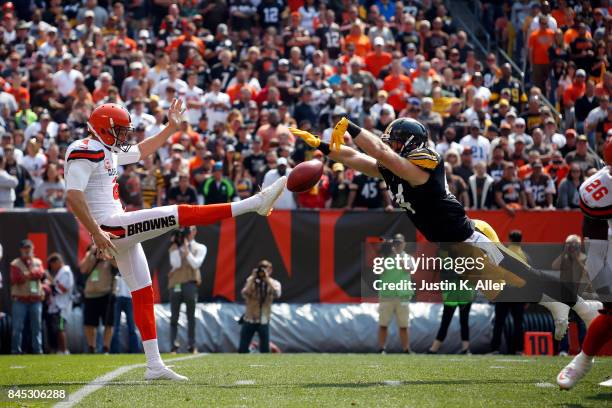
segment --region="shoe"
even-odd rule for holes
[[[406,354],[410,354],[412,353],[410,349],[406,349],[408,350],[403,350],[403,352],[401,353]]]
[[[591,321],[597,317],[598,313],[597,309],[586,302],[580,297],[578,297],[576,303],[572,308],[580,318],[584,321],[586,328],[590,326]]]
[[[178,351],[178,347],[177,346],[173,346],[171,349],[170,354],[175,355],[176,355]]]
[[[566,367],[561,370],[557,377],[557,383],[561,389],[568,390],[574,387],[580,379],[584,377],[590,370],[593,364],[593,358],[585,358],[581,353],[576,356]]]
[[[569,355],[568,352],[564,351],[560,351],[558,354],[558,356],[563,357],[567,357]]]
[[[271,185],[264,189],[257,194],[262,198],[261,203],[257,211],[258,215],[267,216],[272,212],[273,206],[284,190],[286,186],[287,181],[287,177],[283,176],[277,180]]]
[[[468,349],[462,349],[459,354],[464,355],[470,355],[472,354],[470,350]]]
[[[498,350],[494,350],[489,353],[486,354],[490,355],[500,355],[500,351]]]
[[[175,373],[173,370],[166,366],[155,368],[146,368],[145,375],[145,380],[163,380],[184,381],[188,381],[188,378],[179,374]]]
[[[96,352],[95,347],[91,346],[88,346],[88,353],[91,354],[95,354]]]
[[[188,353],[193,354],[198,354],[198,351],[196,347],[189,347],[188,349]]]
[[[563,339],[567,330],[569,323],[568,317],[570,309],[568,305],[558,302],[540,302],[540,305],[544,306],[549,310],[553,317],[555,328],[554,336],[555,340],[560,341]]]
[[[612,387],[612,379],[609,379],[600,383],[598,384],[601,386],[608,387]]]
[[[379,350],[379,354],[387,354],[386,351],[386,349],[384,348],[380,349]]]
[[[426,354],[438,354],[438,351],[434,351],[430,349],[429,348],[426,352]]]

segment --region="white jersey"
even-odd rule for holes
[[[608,220],[609,229],[607,234],[612,235],[612,170],[609,166],[606,166],[584,181],[579,188],[580,206],[583,212],[590,217],[598,219]]]
[[[83,191],[85,195],[92,216],[98,224],[103,224],[104,219],[114,214],[124,211],[119,196],[117,165],[124,165],[134,163],[140,160],[140,152],[137,146],[132,146],[128,153],[113,153],[97,140],[86,138],[72,143],[67,150],[65,160],[65,171],[66,189]]]

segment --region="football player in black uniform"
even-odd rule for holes
[[[344,118],[335,125],[330,144],[324,142],[310,133],[290,127],[291,132],[302,139],[309,145],[318,149],[331,158],[370,176],[384,179],[395,203],[404,210],[415,226],[429,241],[449,245],[451,251],[458,255],[485,258],[485,268],[481,271],[473,271],[471,277],[466,271],[465,278],[477,280],[484,278],[508,282],[503,290],[485,293],[496,301],[516,301],[528,297],[532,301],[538,301],[550,310],[555,321],[555,337],[560,341],[567,329],[570,306],[588,323],[597,315],[581,298],[567,303],[552,301],[559,298],[559,282],[549,278],[527,265],[501,245],[494,243],[474,226],[474,222],[467,217],[464,208],[448,189],[442,156],[428,147],[429,138],[427,128],[416,120],[409,118],[398,118],[388,125],[381,138]],[[344,145],[344,135],[348,131],[354,142],[364,153]]]

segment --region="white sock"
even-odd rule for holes
[[[143,346],[147,362],[147,368],[158,368],[164,366],[164,364],[162,360],[159,352],[158,341],[157,339],[153,339],[149,340],[143,341]]]
[[[575,361],[577,365],[583,366],[587,365],[593,361],[593,357],[588,356],[582,351],[575,357],[574,361]]]
[[[259,207],[261,205],[262,199],[259,194],[255,194],[255,195],[243,200],[231,203],[232,216],[234,217],[250,212],[256,211]]]

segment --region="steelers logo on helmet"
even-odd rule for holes
[[[381,136],[381,140],[392,148],[396,153],[405,158],[412,150],[426,146],[428,141],[428,132],[425,126],[418,121],[411,118],[398,118],[389,124],[385,130],[384,134]]]
[[[113,152],[127,152],[132,145],[130,141],[133,130],[130,114],[126,108],[120,105],[112,103],[107,103],[99,106],[92,112],[87,123],[89,131],[100,140],[103,145]]]

